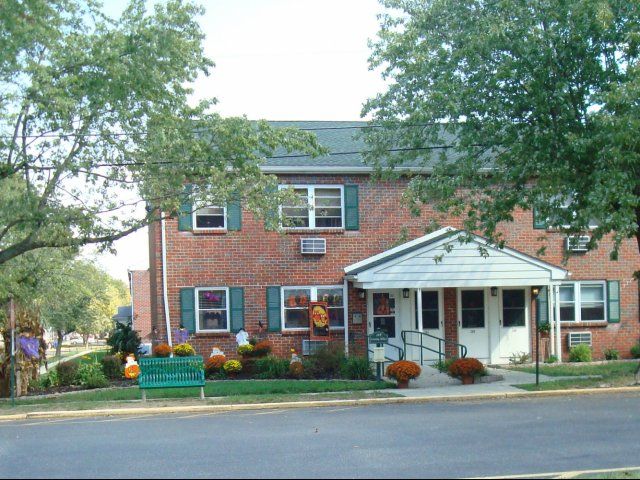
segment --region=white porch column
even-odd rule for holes
[[[548,284],[547,287],[548,296],[547,303],[548,314],[548,318],[550,329],[549,333],[550,355],[556,355],[555,334],[554,307],[554,301],[555,297],[554,292],[554,288],[552,284]]]
[[[558,362],[562,364],[562,350],[561,339],[562,341],[561,333],[560,310],[560,296],[559,292],[560,286],[556,284],[554,287],[554,299],[556,331],[556,354],[558,358]]]
[[[343,300],[344,304],[343,306],[345,314],[344,317],[344,347],[345,355],[348,356],[349,354],[349,313],[348,290],[348,281],[345,279],[343,283]]]
[[[423,317],[422,306],[422,293],[421,295],[422,290],[421,289],[417,289],[416,288],[415,293],[417,300],[417,313],[416,311],[417,319],[416,319],[418,326],[418,331],[422,332],[423,328],[423,322],[422,315]]]

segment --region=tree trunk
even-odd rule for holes
[[[59,359],[61,355],[62,344],[63,340],[64,334],[62,330],[58,330],[56,331],[57,335],[56,356]]]
[[[83,338],[83,342],[85,350],[88,346],[89,334],[83,334],[82,336]]]

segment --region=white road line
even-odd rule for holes
[[[592,475],[602,473],[612,473],[628,471],[640,471],[640,466],[630,466],[630,467],[589,470],[562,471],[558,472],[537,473],[531,474],[521,474],[513,475],[477,477],[473,477],[469,480],[505,479],[536,478],[542,478],[546,477],[555,478],[574,478],[581,475]]]

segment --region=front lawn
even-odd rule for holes
[[[554,377],[575,376],[594,376],[598,375],[604,377],[634,374],[638,366],[638,362],[629,362],[611,361],[606,363],[598,364],[566,363],[558,365],[540,365],[540,374]],[[535,373],[535,366],[527,366],[525,367],[510,367],[511,370],[521,371],[528,373]]]
[[[372,381],[319,380],[248,380],[244,381],[210,381],[205,384],[205,397],[250,397],[258,401],[268,401],[259,397],[263,396],[311,394],[372,390],[379,390],[396,387],[393,383]],[[142,391],[136,386],[131,387],[107,389],[64,394],[51,398],[24,398],[17,400],[16,405],[51,405],[81,402],[90,402],[94,403],[103,402],[140,400]],[[197,399],[199,395],[199,388],[170,388],[147,390],[147,399],[177,399],[188,398]],[[1,409],[10,408],[10,403],[5,401],[0,404]]]
[[[612,361],[607,363],[597,364],[587,364],[573,363],[554,366],[550,365],[540,366],[540,374],[554,377],[593,377],[589,378],[561,379],[541,383],[537,386],[533,383],[516,386],[525,390],[532,391],[567,389],[610,387],[617,387],[635,385],[635,372],[638,367],[638,362],[620,362]],[[512,369],[529,373],[535,373],[535,367],[516,367]]]

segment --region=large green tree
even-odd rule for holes
[[[389,88],[366,103],[363,113],[372,115],[375,123],[388,128],[370,128],[366,136],[371,150],[367,160],[385,172],[409,165],[425,167],[431,175],[412,177],[406,194],[415,211],[423,203],[435,204],[440,212],[462,215],[468,230],[482,232],[501,245],[499,223],[513,220],[513,211],[519,208],[534,211],[570,233],[584,231],[596,220],[598,227],[591,231],[593,249],[605,235],[612,234],[615,241],[611,253],[616,258],[622,240],[636,237],[640,249],[640,2],[620,0],[382,0],[388,12],[383,16],[378,37],[372,44],[371,67],[381,68]]]
[[[275,183],[273,178],[262,175],[259,167],[264,158],[280,148],[316,153],[320,149],[311,134],[289,129],[272,129],[264,122],[250,122],[245,118],[222,118],[210,111],[215,100],[190,101],[191,83],[200,75],[208,75],[214,64],[204,55],[202,43],[204,36],[196,20],[202,9],[187,2],[172,0],[157,5],[147,13],[144,0],[132,0],[119,19],[107,18],[95,0],[1,0],[0,9],[0,265],[35,249],[98,244],[108,248],[113,241],[159,218],[157,212],[176,213],[184,183],[201,186],[194,190],[195,201],[220,204],[240,194],[249,208],[262,215],[276,203],[280,194],[265,196],[264,191]],[[141,198],[151,207],[144,210]]]

